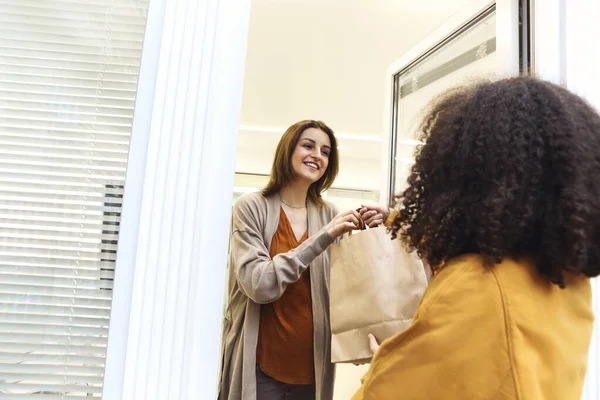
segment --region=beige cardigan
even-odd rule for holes
[[[229,299],[223,329],[221,374],[219,388],[219,400],[256,400],[256,354],[260,317],[260,305],[273,302],[283,294],[288,284],[297,281],[301,273],[310,265],[314,332],[314,355],[317,400],[331,400],[333,396],[334,367],[330,360],[329,287],[329,246],[336,241],[323,228],[337,215],[337,209],[332,204],[320,205],[308,202],[308,224],[309,238],[294,250],[271,258],[268,252],[279,222],[280,208],[280,196],[276,195],[267,198],[258,193],[252,193],[241,196],[233,207],[229,280]]]

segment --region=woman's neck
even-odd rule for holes
[[[308,189],[305,185],[294,184],[293,185],[287,186],[281,189],[280,192],[281,199],[283,203],[293,208],[301,208],[305,207],[306,203]]]

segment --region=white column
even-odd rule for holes
[[[232,192],[250,6],[250,0],[151,0],[134,121],[121,225],[103,398],[108,399],[214,399],[216,395]]]
[[[565,44],[566,55],[565,60],[565,75],[567,87],[588,100],[590,104],[600,111],[600,82],[597,77],[600,70],[600,28],[597,19],[600,14],[600,2],[596,0],[567,0],[564,17],[566,37]],[[597,278],[592,280],[596,321],[589,357],[587,378],[582,400],[600,400],[600,280]]]

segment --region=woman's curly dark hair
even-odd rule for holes
[[[451,258],[466,253],[479,253],[490,267],[506,257],[517,258],[524,256],[534,256],[538,270],[559,286],[565,287],[563,272],[592,277],[600,275],[600,116],[584,100],[559,86],[532,78],[520,77],[452,90],[434,104],[421,125],[423,145],[417,149],[416,160],[408,180],[408,187],[399,198],[399,212],[392,225],[392,237],[399,236],[410,249],[415,250],[435,269]]]

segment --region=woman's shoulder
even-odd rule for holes
[[[249,221],[250,220],[262,220],[264,215],[266,215],[268,207],[268,199],[259,192],[252,192],[250,193],[246,193],[238,198],[233,207],[233,218]]]

